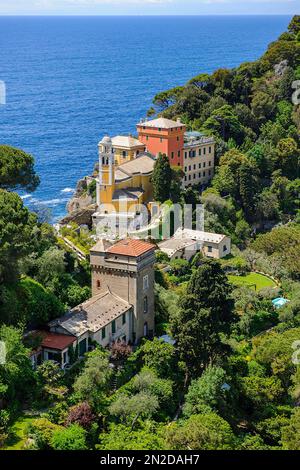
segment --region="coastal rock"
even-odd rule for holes
[[[86,209],[94,203],[93,199],[91,195],[86,194],[78,197],[74,197],[68,202],[67,207],[68,214],[72,214],[82,210]]]
[[[61,220],[60,223],[61,226],[70,224],[71,222],[75,223],[79,226],[84,225],[86,225],[91,228],[92,226],[92,216],[95,212],[97,207],[95,203],[89,206],[89,207],[72,212]]]
[[[284,60],[274,66],[275,75],[278,77],[282,77],[286,71],[286,70],[288,66],[288,61],[286,60]]]
[[[95,200],[88,190],[89,186],[94,180],[94,177],[87,176],[84,178],[79,180],[77,184],[74,196],[70,200],[67,205],[68,214],[73,214],[83,210],[94,204],[95,204]]]
[[[87,190],[87,179],[86,177],[81,179],[77,182],[77,184],[74,197],[77,198],[83,195]]]

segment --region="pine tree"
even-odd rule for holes
[[[169,161],[168,157],[164,154],[159,154],[159,155],[155,164],[152,179],[154,198],[154,200],[162,203],[166,201],[170,198],[170,192],[172,176],[172,172]]]

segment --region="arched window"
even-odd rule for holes
[[[146,321],[144,324],[144,336],[147,337],[148,335],[148,324]]]
[[[101,284],[100,280],[97,280],[97,289],[100,289],[101,288]]]

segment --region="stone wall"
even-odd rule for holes
[[[143,259],[130,258],[121,256],[117,257],[110,255],[105,260],[104,256],[96,256],[91,254],[92,276],[92,295],[94,296],[100,293],[104,292],[108,289],[130,303],[134,309],[134,321],[133,330],[136,336],[138,342],[144,335],[144,326],[147,322],[148,330],[154,332],[154,263],[155,259],[153,255],[146,255]],[[144,276],[148,276],[149,287],[144,289]],[[145,314],[144,309],[145,296],[147,298],[148,310]]]

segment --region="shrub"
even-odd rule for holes
[[[29,437],[34,440],[34,446],[40,450],[46,450],[51,448],[51,442],[54,432],[63,428],[51,422],[45,418],[40,418],[31,422],[28,426],[27,432]]]
[[[81,426],[81,427],[85,429],[90,428],[92,424],[95,419],[95,415],[94,415],[90,406],[87,402],[83,402],[70,408],[68,416],[66,420],[66,425],[68,426],[72,424],[77,424]]]
[[[112,346],[111,349],[111,359],[117,361],[123,360],[130,356],[132,352],[132,348],[127,344],[123,341],[115,341]]]
[[[54,450],[87,450],[86,441],[86,431],[81,427],[77,424],[74,424],[66,428],[57,429],[53,434],[51,441],[51,444]]]

